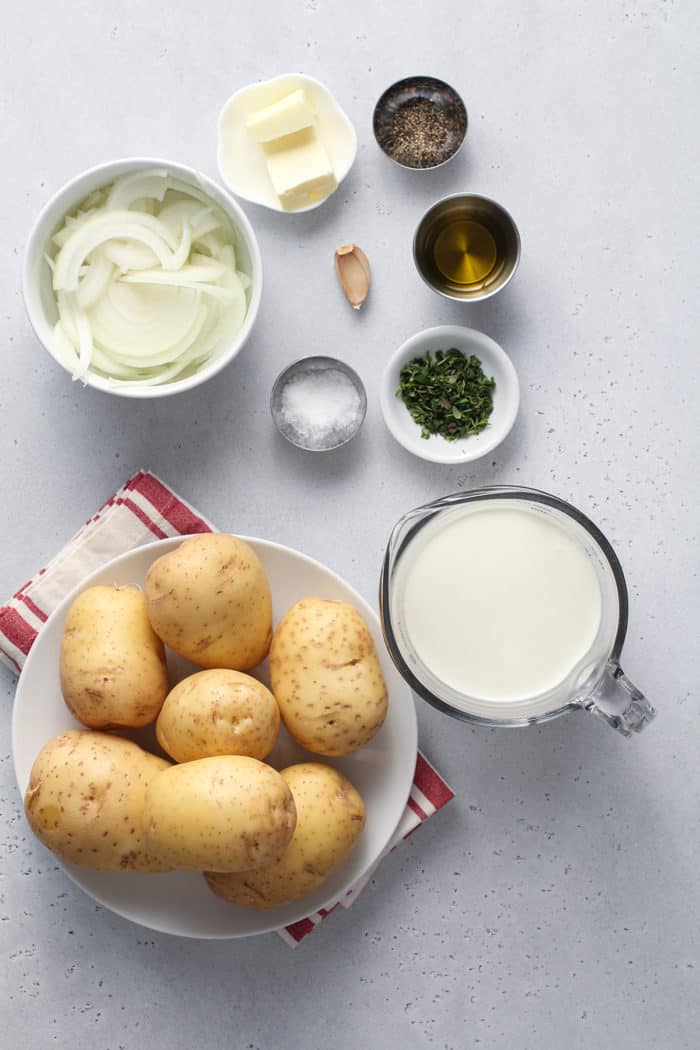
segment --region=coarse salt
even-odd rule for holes
[[[297,374],[286,384],[281,395],[280,405],[283,431],[290,440],[307,448],[320,450],[340,444],[349,439],[362,422],[363,409],[360,395],[351,379],[341,370],[333,367],[324,369],[312,369]]]

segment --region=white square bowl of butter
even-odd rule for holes
[[[318,207],[334,192],[353,164],[357,150],[357,137],[352,123],[325,85],[314,78],[301,74],[287,74],[239,89],[226,103],[219,116],[218,165],[222,180],[231,191],[243,199],[282,212],[304,212]]]

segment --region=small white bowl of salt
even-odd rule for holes
[[[274,382],[270,402],[271,415],[277,428],[284,438],[297,447],[309,451],[330,451],[346,444],[359,432],[365,417],[367,405],[366,391],[358,374],[349,366],[340,360],[323,356],[312,356],[298,360],[283,370]]]

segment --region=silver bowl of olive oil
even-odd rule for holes
[[[510,282],[518,267],[521,247],[519,232],[513,218],[501,205],[486,197],[466,194],[455,194],[441,199],[429,209],[419,224],[414,237],[413,250],[415,265],[422,279],[436,292],[454,301],[473,302],[488,298],[502,289]]]

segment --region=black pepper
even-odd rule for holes
[[[384,148],[396,161],[409,167],[424,168],[436,166],[444,160],[444,147],[450,128],[447,117],[441,108],[425,98],[416,98],[405,103],[397,110],[387,137]]]

